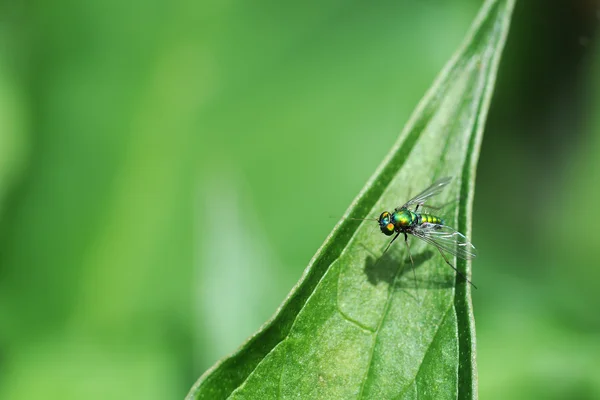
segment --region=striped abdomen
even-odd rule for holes
[[[418,222],[416,222],[420,225],[425,223],[436,224],[443,224],[443,220],[439,217],[433,215],[427,214],[417,214],[418,218]]]

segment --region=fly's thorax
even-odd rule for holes
[[[418,223],[421,224],[427,223],[434,224],[438,224],[443,225],[444,222],[443,222],[442,218],[439,217],[434,215],[428,214],[419,214],[418,217]]]
[[[392,215],[392,222],[397,229],[407,228],[414,225],[417,221],[417,214],[407,209],[401,209],[396,211]]]

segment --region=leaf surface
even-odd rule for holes
[[[434,199],[437,205],[447,204],[442,213],[446,223],[470,237],[476,163],[501,53],[507,34],[514,0],[489,0],[484,4],[463,44],[448,63],[417,108],[390,152],[311,261],[300,280],[275,315],[233,355],[224,359],[200,377],[188,395],[189,399],[241,399],[302,398],[351,399],[476,398],[475,330],[470,297],[471,288],[447,266],[435,248],[415,238],[409,239],[416,268],[411,268],[406,249],[400,239],[381,257],[389,239],[380,234],[375,221],[358,221],[350,218],[375,218],[384,210],[391,211],[439,178],[453,176],[453,183]],[[471,262],[449,258],[459,270],[470,276]]]

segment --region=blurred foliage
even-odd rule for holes
[[[480,1],[386,1],[375,4],[334,1],[288,4],[267,1],[57,2],[1,2],[0,16],[0,398],[182,398],[200,372],[234,349],[272,314],[334,224],[389,149],[412,109],[462,38]],[[600,362],[597,357],[600,319],[596,310],[600,235],[592,228],[599,191],[600,119],[595,111],[600,103],[600,47],[596,40],[597,12],[592,1],[547,1],[518,1],[483,144],[476,189],[473,240],[481,252],[474,269],[479,377],[481,398],[598,398],[600,394]]]

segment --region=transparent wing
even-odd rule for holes
[[[413,229],[410,233],[426,242],[431,244],[446,252],[454,255],[462,259],[468,260],[476,257],[476,249],[463,234],[448,226],[433,224],[424,224]]]
[[[402,206],[396,208],[396,212],[397,211],[403,208],[407,208],[413,205],[422,204],[430,198],[438,194],[449,184],[452,179],[451,177],[447,177],[439,180],[434,183],[416,196],[411,199]]]

